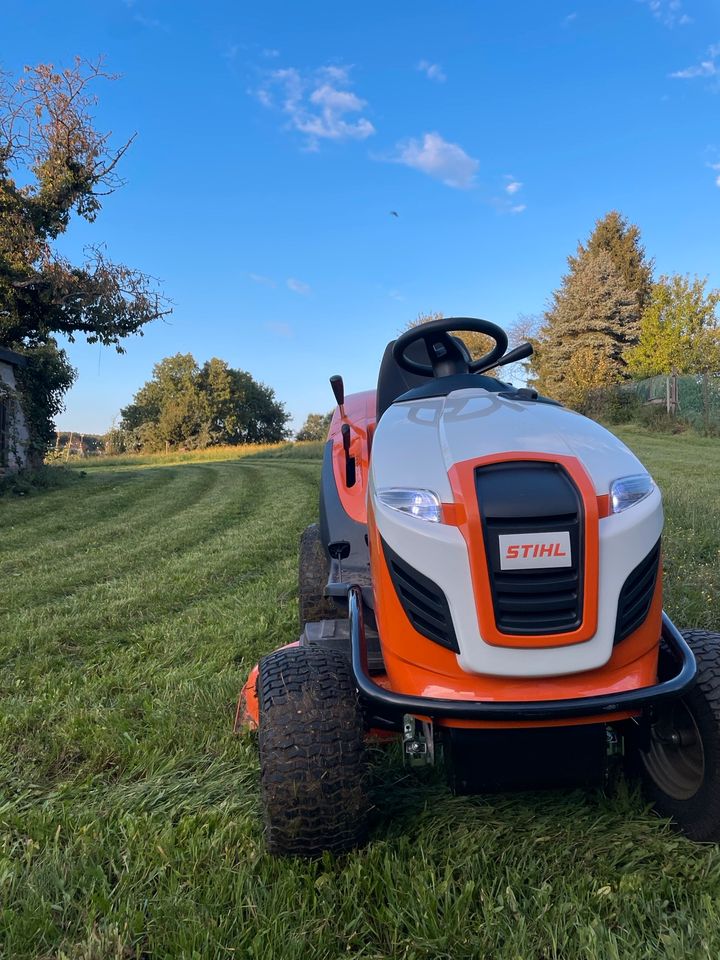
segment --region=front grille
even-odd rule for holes
[[[455,652],[459,651],[451,614],[444,592],[431,580],[413,568],[395,553],[383,539],[382,546],[387,566],[400,603],[411,624],[418,633],[446,648]]]
[[[500,631],[509,635],[536,636],[571,632],[579,627],[582,621],[584,574],[584,514],[582,500],[570,477],[559,464],[527,461],[479,468],[475,473],[496,626]],[[521,568],[505,570],[501,568],[499,538],[502,534],[527,535],[559,532],[568,534],[571,553],[571,565],[566,567]]]
[[[656,586],[659,568],[661,541],[659,540],[650,552],[636,567],[630,574],[623,585],[619,598],[614,643],[619,643],[640,627],[649,614]]]

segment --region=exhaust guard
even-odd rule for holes
[[[378,685],[370,677],[367,662],[367,650],[363,618],[361,588],[352,584],[348,590],[348,598],[353,672],[356,684],[361,696],[372,704],[395,715],[411,714],[447,719],[502,721],[533,721],[569,719],[631,711],[680,696],[691,688],[695,681],[697,670],[694,654],[681,634],[663,611],[662,636],[672,655],[680,661],[682,667],[674,678],[647,687],[607,694],[571,699],[522,702],[476,701],[418,697],[394,692]]]

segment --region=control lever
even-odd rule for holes
[[[351,429],[348,423],[343,423],[341,429],[343,447],[345,458],[345,474],[346,486],[351,487],[355,485],[356,479],[356,463],[355,458],[350,456],[350,441]]]
[[[338,375],[334,375],[330,377],[330,384],[336,401],[340,409],[341,416],[345,417],[344,404],[344,384],[342,376]]]
[[[347,559],[350,553],[351,547],[350,543],[347,541],[333,541],[328,546],[328,552],[331,558],[338,561],[338,565],[339,581],[342,581],[342,560]]]

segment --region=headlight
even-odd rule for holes
[[[654,483],[649,474],[642,474],[629,476],[617,479],[611,484],[610,491],[611,512],[615,514],[620,513],[647,497],[654,490]]]
[[[386,506],[411,516],[434,522],[441,522],[442,507],[439,498],[432,491],[421,489],[391,488],[383,488],[376,492],[377,499]]]

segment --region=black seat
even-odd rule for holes
[[[393,358],[392,351],[395,341],[391,341],[385,349],[379,372],[377,390],[377,422],[392,403],[408,391],[414,388],[426,385],[435,378],[417,375],[406,371],[399,366]],[[407,352],[409,357],[419,363],[429,363],[429,357],[424,341],[417,341],[409,347]],[[470,360],[470,356],[462,341],[457,340]]]

